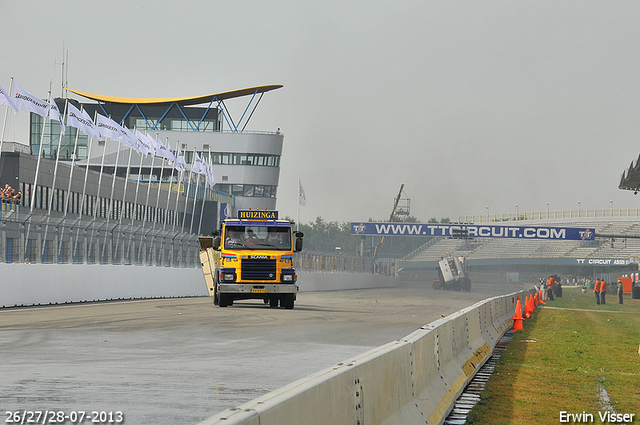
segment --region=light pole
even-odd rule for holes
[[[580,218],[581,204],[580,200],[579,202],[578,200],[578,218]]]
[[[518,210],[518,206],[519,208],[518,204],[515,205],[516,209],[516,222],[518,219],[519,212]]]
[[[611,208],[611,217],[613,217],[613,200],[610,200]]]
[[[489,206],[486,206],[486,210],[487,212],[486,211],[487,222],[489,222]]]
[[[549,219],[550,212],[549,209],[549,202],[546,202],[547,208],[547,219]]]

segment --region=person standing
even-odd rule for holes
[[[548,287],[547,291],[547,295],[549,300],[554,301],[554,297],[553,293],[555,285],[555,281],[552,275],[550,275],[548,280],[547,283],[547,287]]]
[[[596,305],[600,305],[600,280],[598,279],[597,278],[594,287],[594,292],[596,300]]]
[[[622,282],[619,278],[617,282],[618,283],[617,288],[617,293],[619,301],[619,304],[623,304],[623,287]]]
[[[602,304],[606,304],[606,302],[605,298],[607,285],[605,280],[604,279],[601,281],[600,290],[600,303]]]

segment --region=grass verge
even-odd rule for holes
[[[595,305],[595,296],[590,292],[584,293],[578,288],[565,288],[561,297],[536,310],[533,318],[524,321],[524,330],[516,332],[512,342],[502,356],[493,375],[482,394],[482,399],[471,412],[467,423],[476,425],[503,424],[541,424],[580,423],[576,421],[561,422],[560,412],[592,414],[594,419],[584,423],[602,423],[598,412],[605,412],[600,396],[601,385],[606,389],[612,407],[618,413],[634,414],[633,423],[640,423],[640,300],[633,300],[627,294],[623,305],[618,304],[617,296],[609,296],[605,305]]]

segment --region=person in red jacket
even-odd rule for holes
[[[594,292],[596,300],[596,305],[599,305],[600,303],[600,288],[601,284],[599,279],[596,279],[595,285],[594,288]]]
[[[606,280],[605,282],[604,278],[601,282],[600,289],[600,304],[606,304],[605,298],[607,286]]]

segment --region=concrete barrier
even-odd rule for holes
[[[401,279],[393,277],[387,277],[383,275],[362,273],[346,273],[316,272],[298,271],[298,284],[300,292],[309,292],[326,291],[350,289],[369,289],[376,288],[397,287],[402,285]]]
[[[477,371],[487,360],[500,337],[510,328],[515,307],[516,296],[524,297],[528,291],[488,299],[424,326],[402,339],[387,344],[288,385],[240,406],[220,413],[200,423],[200,425],[250,425],[276,425],[346,423],[359,424],[406,425],[418,423],[441,424],[451,410],[454,402]]]
[[[203,296],[207,294],[200,268],[185,268],[109,265],[40,264],[0,264],[0,307],[58,304],[90,301],[174,297]]]
[[[27,306],[110,300],[204,296],[208,295],[204,278],[201,268],[183,268],[116,265],[56,264],[44,264],[0,263],[0,308],[4,307]],[[299,276],[300,292],[392,287],[401,285],[399,278],[390,278],[380,275],[357,273],[349,273],[301,272]]]

